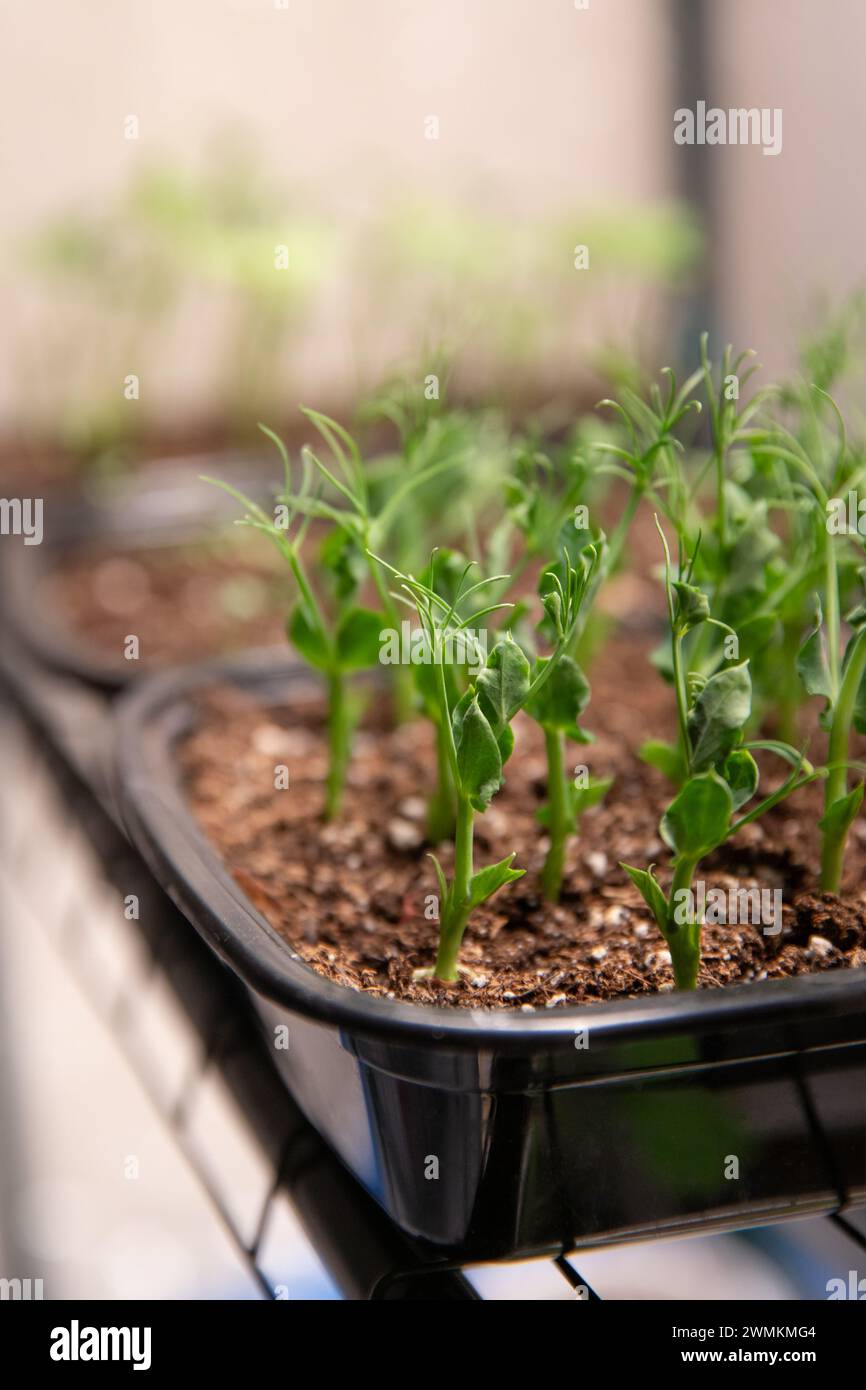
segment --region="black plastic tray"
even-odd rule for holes
[[[533,1013],[444,1010],[373,998],[328,982],[293,954],[241,892],[184,804],[173,745],[194,723],[193,693],[212,680],[235,680],[269,704],[285,704],[310,678],[261,654],[153,676],[119,701],[120,790],[129,833],[189,920],[249,990],[267,1033],[288,1024],[289,1048],[274,1050],[274,1058],[298,1103],[352,1171],[403,1230],[476,1259],[545,1252],[706,1227],[730,1228],[866,1202],[866,970],[845,970],[708,991]],[[425,1177],[431,1156],[438,1158],[439,1179]]]

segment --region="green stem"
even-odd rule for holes
[[[542,891],[548,900],[556,902],[560,896],[563,875],[565,854],[570,829],[568,814],[568,793],[565,770],[564,737],[560,730],[544,729],[547,760],[547,784],[550,845],[546,856],[541,875]]]
[[[401,663],[392,667],[392,690],[394,721],[396,725],[404,724],[412,718],[414,711],[414,698],[415,688],[414,679],[411,667]]]
[[[827,533],[825,537],[825,618],[828,652],[828,661],[830,671],[833,703],[835,704],[839,690],[840,668],[840,626],[838,581],[835,550],[831,536]]]
[[[615,572],[617,567],[624,544],[629,532],[643,493],[642,485],[635,484],[631,489],[628,500],[619,521],[610,538],[605,559],[604,577]]]
[[[847,769],[848,747],[857,695],[866,666],[866,629],[862,629],[855,638],[834,707],[828,747],[828,772],[825,788],[825,816],[835,802],[847,794]],[[822,891],[837,893],[840,885],[847,834],[846,830],[842,832],[822,832],[821,885]]]
[[[683,669],[681,648],[682,636],[677,630],[672,629],[672,661],[680,740],[684,764],[689,775],[691,775],[691,748],[688,733],[688,702]]]
[[[701,923],[689,920],[681,923],[676,920],[677,893],[683,890],[690,890],[697,861],[680,858],[675,865],[668,905],[668,923],[665,935],[670,950],[676,988],[683,990],[695,990],[700,960]]]
[[[443,912],[437,957],[434,969],[435,977],[448,983],[457,979],[457,962],[469,912],[469,902],[473,872],[473,841],[474,811],[468,798],[461,796],[458,800],[455,840],[455,857],[453,878],[449,891],[449,901]]]
[[[348,701],[345,675],[339,671],[333,671],[328,678],[328,733],[329,765],[326,783],[325,818],[330,821],[338,815],[341,806],[350,751],[352,726],[351,709]]]
[[[717,525],[720,549],[724,556],[726,546],[726,505],[724,484],[725,480],[725,449],[723,441],[718,441],[715,446],[716,497]]]
[[[427,837],[434,845],[454,835],[456,810],[455,803],[454,782],[450,764],[448,734],[441,721],[435,724],[436,745],[437,780],[435,790],[428,800],[427,817]]]

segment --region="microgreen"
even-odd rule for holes
[[[821,430],[812,431],[813,452],[808,452],[797,438],[779,427],[767,443],[767,452],[779,457],[800,482],[800,491],[811,503],[812,544],[821,564],[822,589],[813,596],[811,621],[797,653],[796,668],[807,695],[823,697],[825,704],[819,722],[829,735],[823,817],[818,823],[821,834],[821,886],[824,891],[839,892],[848,832],[863,803],[864,785],[861,780],[848,789],[851,731],[866,732],[866,599],[861,589],[858,603],[845,616],[849,637],[843,642],[842,610],[857,555],[862,560],[862,540],[855,532],[854,546],[846,525],[839,535],[831,524],[832,498],[845,498],[862,485],[866,472],[864,461],[849,447],[843,422],[833,399],[816,387],[811,394],[832,411],[838,428],[833,448],[825,448]],[[866,568],[859,569],[860,578],[866,586]]]
[[[228,492],[247,510],[237,524],[261,531],[272,540],[287,563],[296,585],[296,598],[286,620],[287,637],[304,660],[324,677],[327,686],[329,767],[326,782],[324,814],[327,820],[337,815],[341,805],[355,724],[361,711],[361,701],[348,682],[353,672],[374,667],[378,662],[384,615],[356,601],[367,563],[358,532],[339,526],[328,530],[318,552],[319,568],[329,592],[329,609],[322,604],[308,576],[302,548],[312,517],[334,520],[333,511],[314,488],[312,456],[304,452],[300,489],[293,491],[289,456],[281,439],[266,427],[260,426],[279,451],[284,471],[284,492],[275,512],[268,514],[262,506],[227,483],[213,478],[204,479]],[[344,473],[363,496],[359,460],[349,451],[340,463]],[[335,442],[342,448],[341,434],[335,433]]]
[[[686,670],[683,659],[683,638],[700,623],[713,625],[725,633],[731,654],[738,657],[737,633],[711,617],[707,596],[692,584],[695,554],[680,563],[678,578],[673,580],[668,542],[657,520],[665,555],[665,579],[680,746],[668,751],[672,761],[676,759],[682,785],[662,818],[659,834],[673,853],[673,877],[667,897],[650,869],[623,866],[648,905],[670,949],[676,985],[682,989],[695,988],[700,961],[701,923],[689,908],[687,899],[698,863],[746,825],[759,818],[793,792],[825,773],[815,770],[795,748],[781,741],[747,740],[744,733],[751,713],[752,685],[747,661],[734,660],[707,678]],[[758,751],[773,753],[792,768],[780,787],[741,815],[742,808],[758,793],[759,771],[754,755]]]
[[[599,405],[612,409],[624,427],[625,439],[620,445],[602,441],[595,445],[596,451],[608,456],[611,461],[597,467],[596,471],[609,473],[629,483],[629,494],[616,530],[612,534],[608,553],[607,568],[612,569],[618,560],[641,498],[645,496],[670,518],[680,519],[687,501],[687,490],[680,461],[684,446],[676,431],[691,413],[699,413],[702,407],[692,394],[702,375],[702,370],[695,371],[679,388],[673,370],[665,367],[662,372],[667,388],[665,395],[658,383],[652,383],[646,401],[630,386],[622,386],[619,400],[605,399]]]
[[[671,686],[677,736],[646,741],[640,755],[669,779],[675,790],[658,827],[671,856],[671,878],[663,889],[653,869],[624,865],[668,944],[677,988],[694,989],[700,966],[702,922],[690,891],[699,865],[744,828],[817,779],[825,780],[821,838],[821,887],[838,892],[848,832],[865,796],[861,779],[850,786],[852,734],[866,732],[866,566],[859,531],[829,525],[829,510],[866,484],[866,447],[849,442],[836,404],[821,386],[758,390],[741,399],[757,368],[748,354],[725,349],[714,366],[703,335],[698,369],[679,386],[670,370],[644,393],[627,382],[603,405],[614,417],[593,430],[583,420],[555,444],[539,420],[510,435],[500,414],[454,410],[420,397],[412,383],[393,384],[366,410],[398,431],[398,448],[370,461],[344,426],[315,410],[303,412],[321,443],[303,448],[297,470],[278,436],[262,427],[283,458],[284,482],[274,513],[222,483],[246,510],[240,523],[267,533],[286,560],[295,585],[286,631],[297,652],[326,679],[329,761],[324,813],[338,813],[360,701],[351,673],[394,662],[395,717],[423,714],[432,725],[437,753],[426,818],[439,899],[439,940],[434,966],[418,973],[452,983],[458,976],[463,938],[473,912],[524,873],[512,853],[495,863],[475,865],[475,827],[503,786],[521,711],[542,731],[547,765],[546,798],[537,815],[549,838],[539,883],[545,899],[555,903],[562,892],[568,847],[585,811],[603,798],[612,779],[568,767],[568,747],[592,741],[582,724],[590,699],[585,632],[597,593],[625,558],[630,530],[642,500],[652,503],[662,547],[667,636],[652,659]],[[824,701],[820,724],[828,735],[827,765],[815,769],[799,745],[794,684]],[[589,517],[587,498],[606,506],[610,478],[625,486],[609,539]],[[845,365],[832,336],[817,357],[825,385]],[[782,762],[783,776],[759,792],[766,760]],[[410,639],[410,655],[384,656],[382,642]],[[688,429],[705,396],[707,435]]]
[[[590,699],[590,685],[577,662],[567,649],[562,652],[548,678],[526,702],[526,712],[542,727],[547,763],[547,802],[538,814],[549,835],[549,846],[540,877],[544,896],[556,902],[560,895],[568,840],[577,831],[582,814],[602,799],[613,781],[609,778],[594,779],[586,773],[582,781],[570,780],[566,773],[566,739],[585,745],[592,737],[581,729],[578,722]],[[573,566],[566,553],[561,564],[542,571],[538,590],[544,614],[540,628],[555,643],[571,644],[567,632],[575,630],[591,590],[593,577],[602,563],[603,540],[582,547]],[[545,674],[552,658],[541,656],[535,660],[534,677]]]
[[[456,799],[453,872],[449,881],[438,859],[432,855],[440,891],[440,937],[435,965],[425,973],[444,981],[456,980],[463,937],[470,913],[506,884],[522,876],[525,871],[513,868],[514,853],[499,862],[476,871],[474,865],[474,820],[477,813],[483,813],[504,783],[504,768],[514,749],[512,722],[517,713],[539,699],[564,659],[575,632],[581,604],[596,558],[592,551],[577,570],[564,557],[562,575],[552,575],[542,600],[557,632],[553,654],[531,671],[526,655],[508,632],[492,647],[472,684],[460,695],[449,677],[444,655],[448,637],[455,631],[467,633],[493,612],[511,605],[487,604],[464,616],[458,616],[458,604],[486,586],[485,579],[466,586],[472,566],[467,564],[451,600],[441,594],[436,575],[436,554],[431,559],[429,584],[402,572],[375,556],[415,610],[432,652],[438,702],[438,723],[443,729]]]

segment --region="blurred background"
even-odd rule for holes
[[[0,133],[5,181],[0,329],[0,429],[6,458],[27,451],[91,458],[124,442],[210,442],[242,433],[259,414],[288,421],[301,400],[345,412],[386,377],[444,352],[453,367],[453,393],[506,399],[515,407],[589,399],[613,360],[689,353],[698,326],[757,350],[770,373],[786,369],[817,309],[858,284],[864,190],[849,168],[864,119],[858,71],[866,18],[855,0],[839,0],[828,12],[803,0],[732,0],[723,7],[683,0],[550,0],[542,16],[531,0],[425,1],[188,0],[172,5],[136,0],[70,0],[50,15],[17,0],[0,5],[7,118]],[[701,95],[712,105],[783,108],[782,154],[766,158],[758,148],[676,146],[671,113]],[[576,246],[588,247],[589,269],[575,270]],[[130,375],[138,376],[138,400],[123,395]]]
[[[0,488],[38,494],[42,485],[116,473],[172,452],[250,445],[259,418],[293,433],[300,401],[347,419],[391,376],[442,373],[451,400],[496,404],[514,419],[532,413],[559,426],[633,366],[693,361],[700,329],[758,352],[769,377],[793,368],[805,336],[862,283],[865,188],[856,162],[866,125],[861,76],[866,10],[854,0],[822,7],[805,0],[544,0],[141,0],[66,0],[61,7],[0,0],[3,85],[0,307]],[[4,1144],[5,1241],[25,1270],[45,1275],[52,1297],[257,1296],[175,1149],[43,941],[16,882],[6,882],[2,941],[3,1007],[5,1095],[22,1119],[18,1154]],[[764,1264],[761,1250],[732,1238],[678,1247],[677,1259],[636,1251],[599,1255],[607,1296],[658,1297],[660,1269],[671,1296],[739,1287],[741,1297],[802,1296],[803,1285]],[[681,148],[673,142],[673,111],[704,98],[709,104],[783,109],[783,151],[775,158],[754,147]],[[292,1297],[333,1295],[325,1275],[288,1216],[279,1238]],[[216,1116],[210,1142],[228,1151]],[[139,1178],[127,1177],[129,1155],[140,1158]]]

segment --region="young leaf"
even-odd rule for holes
[[[688,771],[679,746],[655,739],[649,739],[640,747],[638,755],[644,762],[660,771],[675,787],[679,787],[686,780]]]
[[[310,665],[319,670],[327,670],[332,666],[333,656],[321,627],[313,621],[306,605],[300,600],[292,609],[287,620],[286,629],[289,639],[299,653]]]
[[[588,786],[581,788],[571,785],[569,793],[569,800],[575,823],[579,820],[583,813],[602,801],[613,783],[613,778],[590,778]]]
[[[688,730],[692,746],[692,768],[696,773],[710,768],[731,751],[751,712],[751,682],[747,662],[720,670],[707,680],[688,716]]]
[[[588,810],[602,801],[613,782],[613,778],[603,778],[599,779],[590,779],[589,785],[585,788],[567,787],[567,807],[570,831],[576,830],[580,817]],[[550,807],[546,805],[537,810],[536,817],[540,824],[548,828],[551,824]]]
[[[525,874],[525,870],[510,868],[515,855],[512,853],[501,861],[476,872],[470,880],[469,909],[470,911],[487,900],[503,886],[520,878]]]
[[[476,688],[479,703],[483,712],[497,736],[509,725],[511,720],[524,703],[529,687],[529,665],[525,655],[517,643],[510,636],[498,642],[490,653],[484,668],[477,677]]]
[[[858,813],[864,797],[864,783],[859,783],[846,795],[834,801],[817,824],[827,838],[843,840]]]
[[[828,661],[827,646],[820,599],[816,594],[814,602],[813,623],[797,654],[796,665],[798,673],[808,694],[824,696],[829,703],[834,697],[833,685]]]
[[[578,728],[577,720],[590,699],[590,686],[577,663],[570,656],[561,656],[552,673],[526,705],[526,710],[543,728],[564,732],[576,742],[590,742],[590,737]],[[540,658],[535,664],[533,678],[537,678],[547,665],[550,658]]]
[[[733,811],[733,798],[729,786],[715,772],[709,771],[688,781],[668,808],[660,823],[660,832],[666,844],[679,856],[693,860],[701,858],[725,840]]]
[[[812,767],[804,757],[803,752],[798,750],[791,745],[779,740],[758,739],[750,741],[743,746],[750,751],[767,751],[773,753],[793,767],[811,772]]]
[[[429,852],[429,856],[433,862],[440,892],[440,920],[445,914],[449,904],[449,891],[445,875],[437,856]]]
[[[353,535],[342,527],[335,526],[325,537],[320,547],[319,556],[322,566],[333,577],[334,591],[338,600],[344,601],[355,595],[367,572],[367,563],[363,550]]]
[[[677,600],[675,611],[675,624],[683,632],[687,632],[693,627],[707,620],[710,615],[709,601],[707,596],[699,587],[680,581],[673,581],[671,588],[676,592]]]
[[[562,597],[559,590],[553,588],[540,595],[540,601],[556,638],[561,638],[564,632],[563,621],[563,610]]]
[[[721,770],[724,779],[731,791],[734,810],[737,810],[755,795],[759,782],[759,772],[756,762],[749,751],[739,747],[729,754],[724,763]]]
[[[462,793],[468,797],[476,810],[483,811],[503,783],[501,753],[491,725],[482,711],[475,693],[470,689],[459,701],[452,714],[452,728],[456,747],[458,776]]]
[[[649,907],[661,931],[666,935],[667,929],[667,902],[661,888],[652,873],[652,869],[646,870],[631,867],[624,863],[619,866],[625,870]]]
[[[344,670],[374,667],[379,660],[380,648],[380,635],[385,621],[383,615],[362,607],[353,607],[343,614],[337,627],[335,636],[338,665]]]

